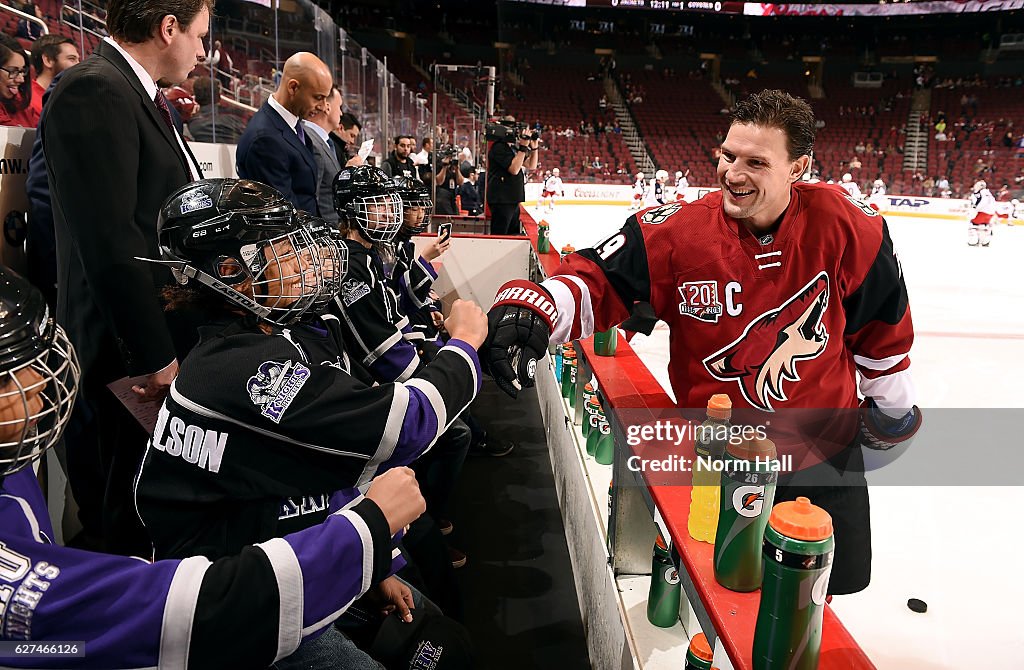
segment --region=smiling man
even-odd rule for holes
[[[591,249],[568,256],[556,274],[539,285],[516,279],[502,287],[488,317],[492,326],[480,355],[501,388],[514,395],[520,387],[532,385],[532,364],[551,344],[586,337],[625,321],[636,303],[649,303],[671,329],[669,375],[679,408],[704,408],[711,395],[725,392],[749,423],[774,423],[768,434],[805,466],[797,485],[778,486],[775,502],[806,495],[833,516],[837,551],[828,592],[837,594],[861,591],[871,579],[869,508],[861,445],[885,450],[909,439],[921,424],[909,371],[913,330],[903,276],[884,219],[834,186],[803,183],[815,139],[815,118],[807,102],[776,90],[765,90],[737,104],[716,171],[722,189],[692,203],[674,202],[635,213],[620,231]],[[858,372],[864,403],[858,414]],[[779,423],[790,424],[788,433],[777,435]]]
[[[155,223],[160,204],[175,189],[202,176],[197,162],[173,124],[167,104],[155,82],[181,83],[205,56],[203,40],[208,31],[212,0],[110,0],[106,25],[109,33],[87,60],[65,72],[51,93],[39,124],[55,223],[58,287],[57,317],[77,345],[82,364],[83,386],[76,409],[78,429],[68,450],[69,477],[86,531],[95,537],[102,534],[110,551],[145,554],[149,544],[134,511],[131,483],[146,436],[104,386],[126,375],[146,377],[134,390],[145,401],[160,401],[177,372],[177,356],[168,321],[157,296],[170,277],[166,270],[137,260],[158,254]]]

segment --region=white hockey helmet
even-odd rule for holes
[[[874,179],[873,185],[877,187],[880,186],[884,186],[884,182],[880,179],[876,179],[875,181]]]
[[[1011,199],[1010,203],[1016,207],[1020,204],[1020,201],[1017,199]]]
[[[852,181],[852,176],[850,173],[846,173],[842,176],[842,180],[844,183],[848,183]]]
[[[985,180],[978,180],[973,186],[972,191],[976,193],[987,188],[987,184]]]
[[[557,176],[561,173],[560,172],[559,168],[556,167],[551,170],[552,175]]]
[[[655,178],[660,181],[665,181],[668,177],[668,172],[662,169],[656,171]]]
[[[676,179],[680,179],[683,175],[683,172],[681,171],[676,171],[675,174]]]
[[[638,180],[646,178],[643,172],[637,172],[636,175],[636,177]]]

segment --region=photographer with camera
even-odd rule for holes
[[[486,138],[493,143],[488,153],[486,197],[491,210],[491,235],[520,235],[519,204],[525,201],[525,169],[532,170],[537,168],[538,158],[539,133],[530,129],[524,124],[516,124],[514,117],[506,115],[499,123],[486,125]]]
[[[442,144],[437,151],[436,163],[433,155],[429,155],[427,166],[436,169],[436,176],[428,169],[421,169],[421,173],[424,183],[429,183],[432,178],[436,186],[434,214],[458,216],[459,212],[455,199],[457,192],[464,181],[464,177],[459,168],[459,148],[448,144]]]

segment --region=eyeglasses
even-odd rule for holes
[[[20,77],[27,77],[29,72],[27,68],[12,68],[0,67],[0,70],[4,71],[11,79],[16,79]]]

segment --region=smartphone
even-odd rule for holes
[[[451,237],[453,223],[449,222],[443,223],[438,223],[438,241],[442,243],[447,240]]]

